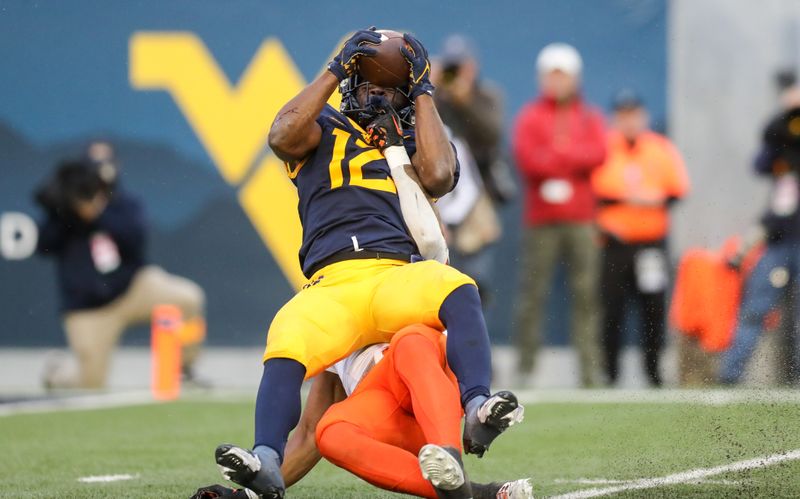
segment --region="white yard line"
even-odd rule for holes
[[[800,449],[787,452],[764,456],[709,468],[700,468],[661,477],[636,480],[622,485],[600,488],[587,489],[551,497],[551,499],[581,499],[604,496],[631,490],[642,490],[671,485],[690,483],[710,477],[726,473],[736,472],[767,467],[782,462],[800,459]]]
[[[0,417],[21,414],[43,413],[69,411],[90,410],[153,404],[158,403],[149,391],[140,390],[138,391],[123,391],[103,393],[66,395],[57,397],[26,400],[21,400],[16,402],[0,403]],[[178,400],[186,402],[241,403],[253,403],[255,392],[245,392],[241,390],[214,390],[208,391],[187,389]]]
[[[613,485],[626,484],[631,482],[631,480],[620,480],[600,478],[584,478],[570,479],[561,478],[553,480],[553,482],[559,484],[566,484],[589,485]]]
[[[563,478],[553,479],[553,483],[560,484],[591,485],[618,485],[634,483],[637,480],[626,480],[599,478],[581,478],[573,479]],[[685,483],[695,485],[725,485],[736,486],[741,485],[741,482],[728,480],[699,479]]]
[[[134,475],[128,474],[115,474],[113,475],[95,475],[91,476],[81,477],[77,479],[78,482],[87,483],[104,483],[129,480],[140,478],[138,474]]]
[[[21,414],[44,413],[66,411],[88,410],[121,407],[155,403],[150,392],[143,391],[135,392],[121,392],[101,394],[62,397],[46,399],[30,400],[0,404],[0,417]]]

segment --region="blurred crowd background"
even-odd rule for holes
[[[272,316],[300,283],[296,267],[296,215],[281,168],[266,146],[266,133],[277,108],[319,72],[347,31],[370,25],[414,32],[432,55],[437,106],[459,152],[462,171],[458,189],[439,202],[454,265],[478,280],[492,336],[509,382],[532,387],[543,369],[582,386],[618,385],[626,352],[635,352],[637,370],[625,373],[648,386],[734,384],[753,378],[762,383],[796,384],[798,375],[797,273],[800,269],[800,85],[800,3],[785,0],[758,3],[745,0],[572,0],[560,2],[407,2],[393,6],[316,2],[301,11],[290,4],[239,0],[235,2],[4,2],[0,0],[0,54],[7,70],[0,87],[0,257],[0,349],[70,347],[82,369],[70,371],[55,357],[37,374],[48,387],[103,387],[116,344],[147,346],[149,313],[159,303],[177,304],[184,314],[185,377],[197,383],[192,365],[200,347],[261,347]]]

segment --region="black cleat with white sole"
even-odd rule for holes
[[[470,483],[464,470],[460,452],[453,448],[429,444],[422,447],[418,456],[419,464],[423,477],[431,483],[435,490],[439,499],[469,499],[473,497]]]
[[[259,499],[284,499],[285,487],[280,471],[280,463],[276,452],[266,447],[259,447],[255,452],[229,444],[222,444],[215,450],[215,460],[223,476],[227,479],[258,494]]]
[[[524,416],[524,407],[519,404],[516,396],[511,391],[500,391],[489,397],[476,397],[469,401],[465,409],[465,421],[463,437],[464,451],[469,454],[474,454],[481,458],[494,439],[511,426],[520,423]]]
[[[472,488],[474,495],[474,499],[534,499],[530,478],[522,479],[505,482],[495,482],[487,484],[472,483]]]
[[[253,492],[247,489],[234,489],[217,484],[199,488],[189,499],[259,499],[259,496]]]

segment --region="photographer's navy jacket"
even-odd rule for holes
[[[139,201],[121,191],[116,191],[104,211],[97,220],[89,224],[75,220],[73,216],[68,219],[51,215],[40,226],[38,249],[39,253],[57,258],[59,284],[63,310],[68,311],[95,308],[108,304],[126,291],[136,273],[145,263],[146,226],[143,211]]]

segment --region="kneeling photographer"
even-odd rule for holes
[[[148,265],[146,257],[146,224],[141,203],[117,185],[117,170],[110,145],[105,143],[94,143],[88,150],[85,158],[60,163],[52,175],[35,191],[35,202],[44,209],[45,217],[40,224],[39,253],[56,259],[59,288],[61,296],[63,325],[69,347],[77,358],[78,371],[59,359],[50,359],[43,377],[47,388],[101,388],[106,384],[111,356],[124,330],[132,325],[148,323],[154,305],[173,304],[182,310],[184,318],[181,335],[184,347],[183,368],[184,376],[191,379],[191,368],[205,334],[203,314],[205,297],[201,288],[192,281],[169,274],[157,266]]]

